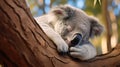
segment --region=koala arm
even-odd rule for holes
[[[70,49],[70,55],[75,58],[77,58],[81,60],[86,60],[94,58],[97,54],[95,47],[90,43],[87,43],[80,46],[74,47],[72,47]]]
[[[56,44],[57,48],[58,51],[61,52],[67,52],[68,50],[68,45],[67,44],[58,33],[57,33],[46,23],[43,22],[45,21],[41,22],[40,22],[36,19],[38,23],[41,27],[47,36]]]

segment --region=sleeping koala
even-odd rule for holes
[[[56,44],[57,48],[58,51],[61,52],[68,52],[69,50],[70,55],[75,58],[77,58],[81,60],[87,60],[93,58],[97,55],[95,47],[89,42],[89,38],[94,38],[92,37],[100,35],[103,31],[103,26],[100,24],[99,23],[97,19],[93,17],[89,16],[83,11],[77,8],[73,7],[69,5],[61,5],[59,6],[53,7],[50,11],[50,12],[45,15],[44,15],[40,17],[35,18],[38,23],[49,38]],[[70,48],[68,47],[69,45],[70,47]]]

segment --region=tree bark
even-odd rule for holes
[[[59,55],[56,49],[56,45],[55,47],[54,44],[45,34],[36,22],[32,16],[29,9],[26,5],[24,0],[0,0],[0,63],[2,66],[3,67],[119,67],[120,65],[120,47],[119,45],[110,52],[104,55],[98,56],[95,58],[87,61],[83,61],[77,60],[72,58],[67,55],[63,56],[64,55]]]

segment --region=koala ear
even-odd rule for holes
[[[61,10],[55,10],[53,11],[57,14],[63,14]]]
[[[94,36],[98,36],[102,34],[100,33],[102,33],[104,29],[102,25],[99,23],[98,19],[94,17],[90,17],[90,22],[91,26],[90,33],[90,37],[93,38]]]

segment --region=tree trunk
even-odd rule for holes
[[[77,60],[71,58],[67,55],[65,56],[59,55],[53,42],[50,40],[49,39],[41,29],[34,19],[33,18],[28,7],[26,5],[24,0],[0,0],[0,38],[0,67],[2,64],[2,67],[120,67],[120,47],[118,44],[116,49],[115,47],[109,54],[98,56],[95,58],[87,61],[83,61]]]
[[[103,0],[102,3],[102,9],[104,21],[107,23],[105,23],[106,27],[106,32],[107,46],[107,50],[110,51],[112,50],[111,41],[112,32],[111,21],[108,9],[107,10],[108,5],[108,1],[107,0]]]

